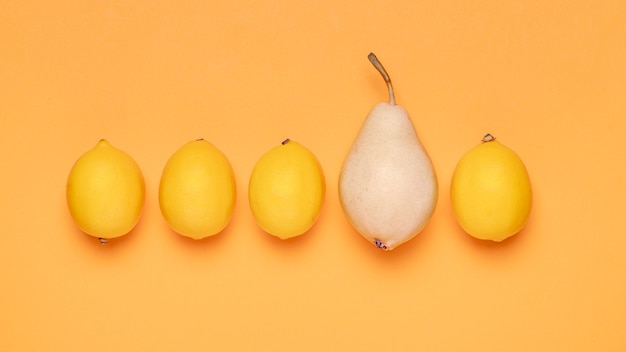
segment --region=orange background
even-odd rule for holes
[[[234,0],[230,1],[7,1],[0,5],[0,140],[2,241],[0,245],[0,351],[197,351],[201,350],[334,351],[513,351],[626,351],[626,245],[624,205],[626,194],[626,38],[625,3],[614,1],[355,1]],[[433,219],[419,237],[391,252],[380,252],[351,229],[338,203],[337,179],[343,159],[371,106],[388,98],[383,81],[365,57],[375,51],[392,76],[398,102],[407,108],[439,174],[440,196]],[[476,241],[463,233],[452,216],[448,185],[455,163],[488,132],[519,153],[530,171],[535,197],[531,218],[522,233],[500,244]],[[187,141],[202,137],[211,141],[230,158],[237,177],[238,201],[231,223],[223,233],[197,243],[170,232],[160,213],[156,196],[160,174],[168,157]],[[65,182],[73,162],[103,137],[135,158],[145,174],[147,192],[143,218],[131,234],[105,246],[76,230],[65,205]],[[327,197],[317,225],[305,235],[284,243],[258,230],[247,204],[247,179],[258,156],[288,137],[305,145],[317,155],[327,176]]]

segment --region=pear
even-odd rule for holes
[[[391,250],[415,237],[426,226],[434,211],[438,195],[437,177],[431,160],[416,132],[413,124],[406,110],[401,106],[396,104],[393,87],[388,74],[374,54],[370,53],[368,58],[385,80],[389,93],[389,102],[378,103],[369,113],[360,130],[343,164],[339,179],[339,196],[341,205],[350,223],[361,235],[380,249]]]

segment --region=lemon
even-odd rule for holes
[[[288,239],[302,234],[308,231],[316,221],[322,206],[325,195],[325,179],[321,166],[314,154],[299,143],[287,139],[282,144],[270,150],[259,159],[254,167],[249,180],[249,202],[254,217],[261,228],[268,233],[282,239]]]
[[[172,230],[183,236],[198,240],[214,235],[222,231],[230,221],[236,201],[236,186],[233,170],[229,161],[225,155],[209,141],[200,139],[185,144],[170,157],[165,166],[162,173],[159,188],[159,202],[162,215]]]
[[[475,147],[462,156],[453,173],[451,185],[451,203],[456,218],[461,227],[470,235],[479,239],[488,240],[499,242],[519,232],[525,224],[529,216],[532,204],[532,193],[530,180],[526,167],[520,158],[514,151],[495,140],[493,136],[487,134],[480,145]]]
[[[141,215],[145,194],[145,187],[143,175],[137,163],[125,152],[110,145],[105,139],[101,139],[94,148],[88,151],[77,160],[70,171],[66,187],[66,198],[71,216],[81,230],[89,235],[100,238],[103,244],[107,239],[119,237],[128,233],[137,223]]]

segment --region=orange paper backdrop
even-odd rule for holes
[[[238,0],[226,1],[5,1],[0,6],[0,213],[2,219],[0,253],[0,351],[444,351],[626,351],[626,221],[624,201],[626,197],[626,20],[626,5],[618,1],[332,1]],[[391,74],[399,103],[407,108],[435,165],[441,191],[434,217],[419,237],[391,252],[380,251],[360,237],[348,224],[338,202],[337,181],[341,163],[371,106],[388,98],[383,81],[365,57],[374,51]],[[452,216],[448,185],[457,160],[488,132],[519,153],[529,169],[534,189],[534,206],[527,227],[517,236],[499,244],[476,241],[462,232]],[[157,198],[160,173],[168,157],[186,141],[207,138],[228,155],[236,174],[238,197],[232,221],[223,233],[197,243],[170,232],[160,213]],[[65,181],[74,161],[103,137],[134,157],[146,175],[146,203],[141,221],[130,235],[104,246],[76,229],[65,205]],[[328,184],[325,204],[316,226],[304,236],[283,242],[259,231],[247,204],[247,180],[258,156],[288,137],[305,145],[320,158]]]

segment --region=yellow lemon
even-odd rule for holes
[[[451,187],[451,203],[456,218],[461,227],[470,235],[479,239],[501,241],[519,232],[525,224],[529,216],[532,204],[532,193],[530,179],[526,168],[519,156],[512,150],[495,140],[493,136],[487,134],[482,143],[469,151],[460,159],[453,173]]]
[[[159,202],[162,215],[170,227],[177,233],[197,240],[214,235],[222,231],[230,221],[236,201],[236,186],[233,170],[229,161],[223,153],[211,143],[203,139],[199,139],[185,144],[170,157],[163,170],[159,188]]]
[[[81,156],[72,167],[66,184],[66,198],[71,216],[81,230],[89,235],[100,238],[103,244],[108,239],[122,236],[128,233],[137,223],[141,215],[145,196],[145,187],[143,175],[136,162],[125,152],[110,145],[106,140],[101,139],[96,146]]]
[[[287,239],[303,234],[311,228],[317,219],[325,197],[325,179],[321,166],[314,154],[299,143],[287,139],[282,144],[270,150],[259,159],[253,169],[249,182],[249,201],[252,212],[259,226],[268,233],[282,239]]]

